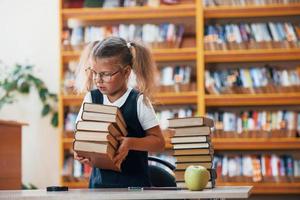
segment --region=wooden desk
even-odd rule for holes
[[[10,121],[6,121],[0,120],[0,189],[21,189],[21,138],[22,126],[27,124]]]
[[[133,191],[129,191],[126,189],[92,189],[94,190],[86,189],[73,189],[66,192],[48,192],[44,190],[32,190],[0,191],[0,199],[16,199],[20,200],[31,199],[55,200],[53,199],[76,200],[83,200],[87,199],[91,200],[124,199],[190,199],[213,198],[223,199],[228,198],[248,198],[251,192],[252,186],[221,186],[213,189],[208,189],[201,191],[175,190],[155,190]]]

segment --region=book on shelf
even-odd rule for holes
[[[116,171],[121,171],[120,166],[116,166],[113,161],[114,155],[115,157],[116,150],[111,144],[107,142],[105,143],[93,142],[79,141],[75,140],[73,144],[73,148],[76,153],[80,156],[89,159],[93,167],[94,166],[103,169],[108,169]]]
[[[200,126],[204,126],[213,127],[214,125],[214,124],[213,120],[205,117],[188,117],[184,118],[173,118],[169,119],[169,128],[187,127]]]

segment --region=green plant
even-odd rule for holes
[[[15,96],[19,93],[24,94],[29,94],[32,87],[35,87],[38,92],[41,101],[43,105],[41,113],[42,117],[50,114],[52,115],[51,120],[51,124],[55,127],[59,126],[58,125],[57,98],[57,95],[53,93],[50,93],[44,82],[39,78],[33,75],[33,66],[28,65],[24,66],[18,64],[11,68],[6,67],[0,63],[1,74],[0,75],[0,110],[6,104],[11,104],[15,102],[17,97]]]

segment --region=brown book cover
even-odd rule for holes
[[[76,125],[76,130],[89,131],[109,132],[113,135],[113,136],[118,135],[121,133],[121,135],[126,136],[127,134],[127,129],[119,131],[114,123],[104,122],[86,121],[78,121]]]
[[[188,143],[194,143],[205,142],[209,142],[211,141],[209,137],[205,136],[192,136],[188,137],[172,137],[171,139],[171,143],[173,144]]]
[[[170,128],[185,127],[202,126],[206,126],[213,127],[214,125],[214,121],[211,119],[204,117],[187,117],[183,118],[172,118],[168,120],[169,122],[169,126]]]
[[[208,169],[211,169],[212,165],[212,162],[188,162],[184,163],[176,163],[176,170],[185,170],[188,166],[193,165],[199,165],[204,167]]]
[[[210,155],[191,155],[187,156],[175,156],[176,160],[176,163],[193,162],[212,162],[212,156]]]
[[[119,144],[117,140],[108,132],[103,132],[85,131],[76,131],[75,134],[75,140],[84,141],[101,142],[108,142],[116,149],[118,148]]]
[[[204,148],[202,149],[182,149],[174,150],[173,156],[174,154],[174,156],[187,155],[205,155],[210,154],[208,155],[213,155],[214,151],[212,148]]]
[[[175,137],[179,136],[177,137],[184,136],[203,136],[201,135],[205,136],[210,135],[211,132],[210,127],[206,126],[198,126],[196,127],[189,127],[175,128],[174,131],[175,131],[174,135]]]
[[[109,114],[117,115],[122,122],[125,128],[126,128],[126,123],[121,112],[119,108],[115,106],[109,105],[98,104],[90,103],[85,102],[83,105],[83,111],[92,112],[102,113]]]
[[[73,146],[74,151],[77,152],[78,156],[84,157],[90,159],[92,166],[102,169],[107,169],[117,171],[121,171],[120,167],[116,166],[113,161],[114,156],[116,151],[110,143],[102,143],[92,142],[78,141],[74,141]]]

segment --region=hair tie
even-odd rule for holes
[[[131,42],[127,42],[127,47],[130,49],[132,47]]]

